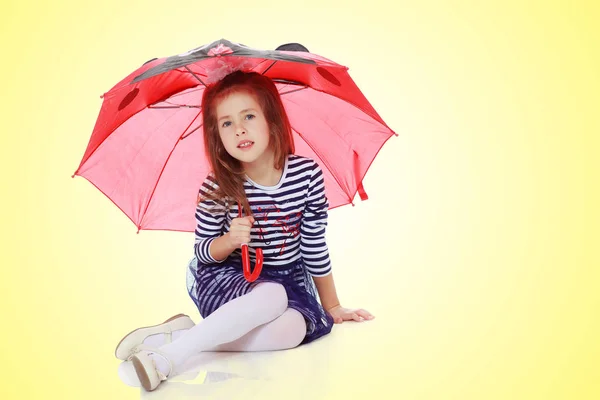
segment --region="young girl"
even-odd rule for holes
[[[203,319],[197,326],[185,315],[177,315],[157,326],[141,328],[127,335],[116,348],[117,357],[131,360],[142,385],[147,391],[152,391],[190,357],[200,351],[262,351],[288,349],[310,342],[329,333],[334,323],[350,320],[360,321],[373,319],[372,315],[363,309],[352,310],[341,307],[336,293],[325,236],[328,202],[325,193],[323,174],[318,164],[311,159],[295,155],[291,127],[275,84],[261,74],[236,71],[205,89],[202,101],[205,146],[212,170],[200,188],[196,217],[195,257],[190,264],[188,274],[188,290]],[[260,278],[250,283],[242,275],[241,244],[249,244],[252,266],[256,261],[256,248],[263,249],[264,263]]]

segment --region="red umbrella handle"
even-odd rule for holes
[[[259,276],[262,270],[263,262],[264,258],[262,248],[256,248],[256,264],[254,269],[252,272],[251,269],[248,244],[242,244],[241,248],[242,252],[242,259],[243,271],[245,279],[250,282],[254,282]],[[239,217],[242,218],[242,210],[241,205],[238,201],[239,213]]]
[[[263,261],[263,255],[261,247],[256,249],[256,264],[254,270],[255,271],[251,271],[249,254],[248,245],[243,243],[242,248],[242,259],[244,276],[248,282],[254,282],[259,276],[262,269]]]

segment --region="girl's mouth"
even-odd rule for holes
[[[247,150],[251,148],[254,144],[254,142],[249,141],[245,141],[237,146],[239,149],[243,150]]]

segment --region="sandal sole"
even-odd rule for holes
[[[148,392],[152,390],[151,388],[150,381],[149,377],[143,365],[139,360],[137,357],[133,357],[132,360],[134,368],[142,386]]]

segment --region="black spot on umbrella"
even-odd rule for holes
[[[317,72],[324,78],[331,83],[332,83],[337,86],[341,86],[341,82],[330,72],[324,68],[322,67],[317,67]]]
[[[123,110],[126,107],[135,99],[139,92],[139,88],[135,88],[125,96],[119,105],[118,108],[119,111]]]

